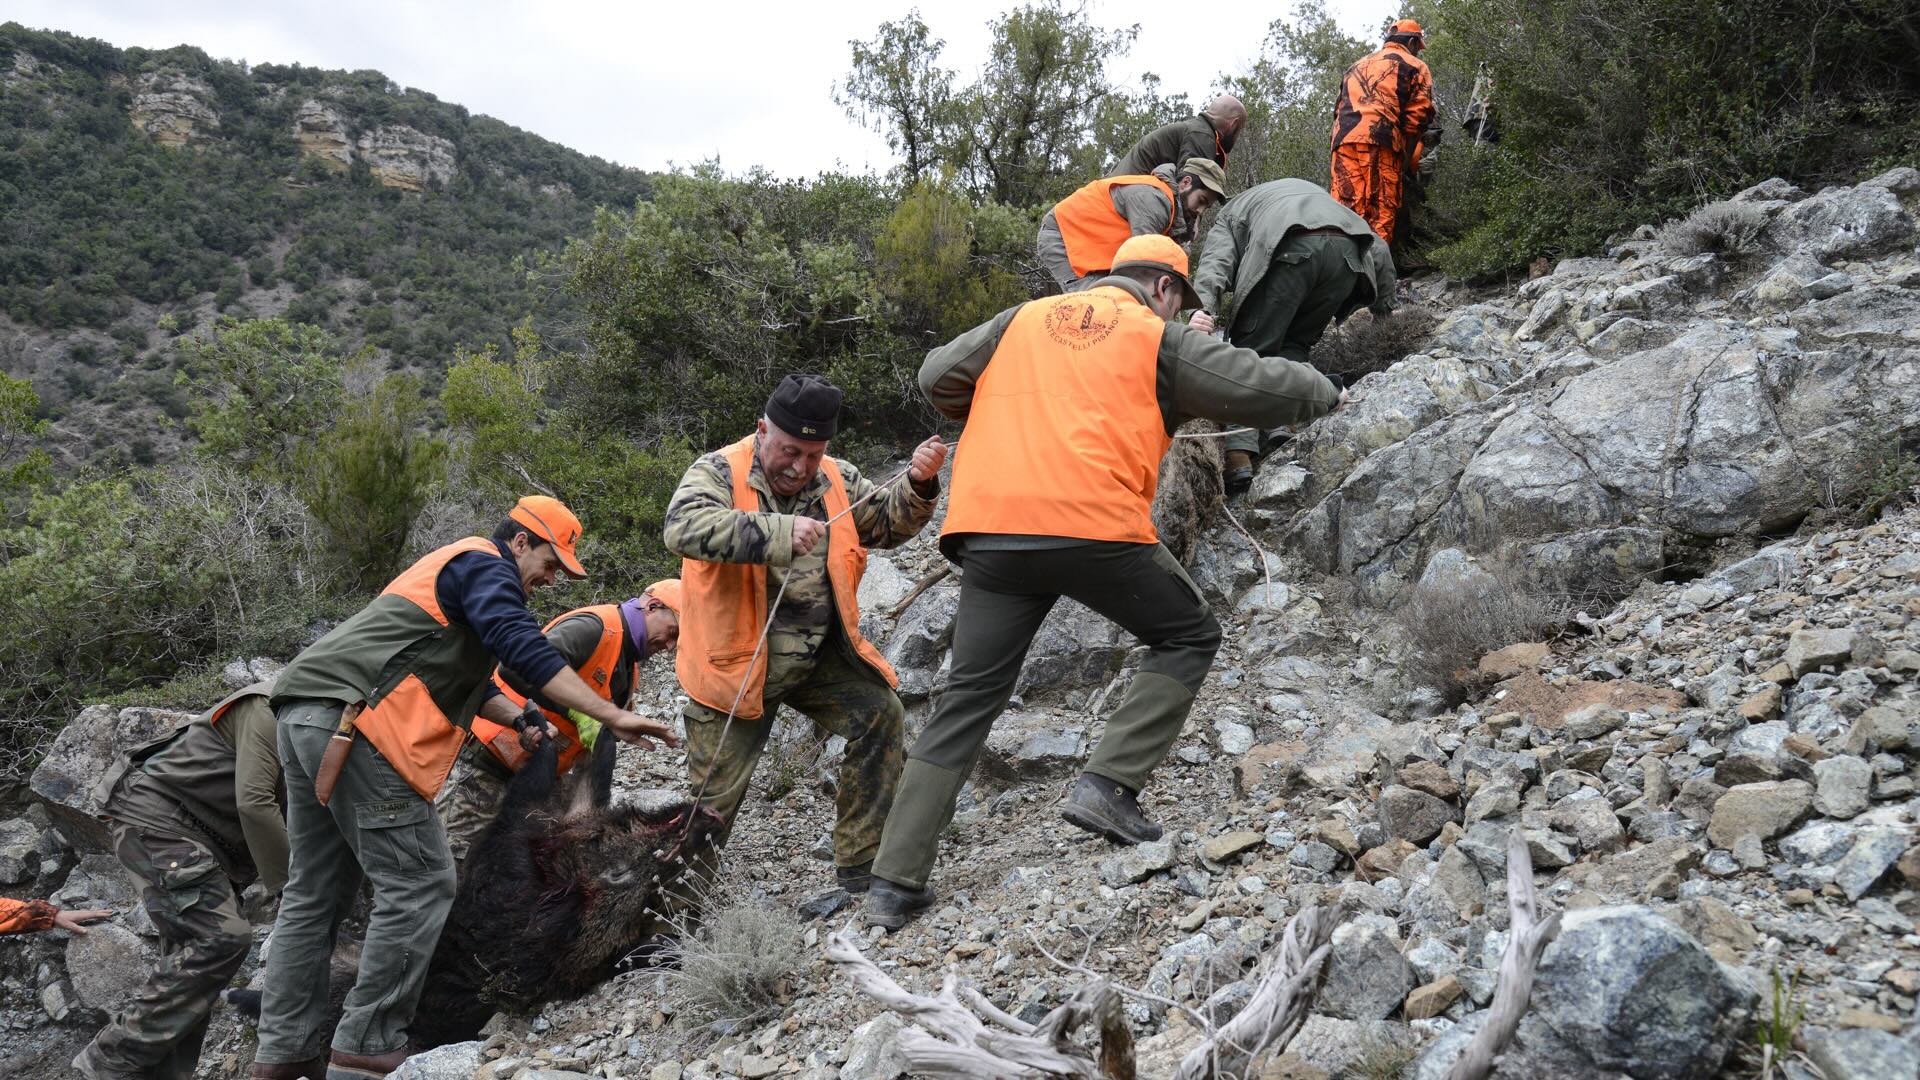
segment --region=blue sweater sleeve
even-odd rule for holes
[[[493,557],[481,552],[467,552],[456,556],[440,571],[435,587],[443,612],[452,620],[467,624],[480,636],[484,645],[502,663],[523,675],[535,687],[542,686],[567,665],[565,660],[548,642],[527,605],[522,584],[511,560]]]

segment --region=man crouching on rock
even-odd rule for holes
[[[563,776],[578,760],[591,757],[601,726],[586,714],[553,705],[527,680],[503,664],[492,677],[499,694],[523,709],[524,726],[520,731],[477,715],[447,782],[436,801],[456,867],[463,868],[471,846],[498,815],[511,777],[527,762],[543,738],[559,739],[558,774]],[[650,585],[641,596],[619,603],[583,607],[562,614],[545,626],[544,636],[593,693],[624,709],[637,686],[640,664],[653,655],[673,650],[678,639],[680,582],[670,578]]]
[[[1062,810],[1070,824],[1126,844],[1157,839],[1162,829],[1141,814],[1136,795],[1179,734],[1222,637],[1218,623],[1186,573],[1157,537],[1151,513],[1159,466],[1177,427],[1189,416],[1268,427],[1327,414],[1343,400],[1330,381],[1303,363],[1262,357],[1172,321],[1181,308],[1198,306],[1181,246],[1162,235],[1129,238],[1115,253],[1111,273],[1088,290],[1022,304],[929,354],[919,373],[920,388],[946,417],[965,420],[940,547],[963,567],[949,682],[913,750],[880,846],[864,916],[870,925],[898,929],[934,899],[927,883],[942,833],[993,724],[1009,700],[1031,641],[1060,595],[1069,596],[1117,623],[1151,649]]]
[[[671,499],[664,528],[665,546],[684,557],[681,577],[684,599],[676,670],[690,701],[685,710],[689,781],[693,792],[728,823],[715,842],[723,844],[782,703],[848,742],[839,777],[833,846],[838,882],[852,893],[864,891],[902,766],[904,710],[892,668],[860,633],[857,594],[870,547],[895,548],[919,532],[932,516],[947,448],[936,435],[917,446],[903,481],[877,484],[824,452],[837,429],[842,392],[817,375],[788,375],[775,390],[754,433],[693,463]],[[670,906],[691,915],[714,867],[705,861],[689,867]]]
[[[190,1079],[196,1070],[212,1004],[244,962],[252,943],[252,929],[241,908],[240,889],[257,880],[267,897],[278,897],[288,879],[288,838],[279,803],[281,780],[274,715],[268,705],[272,682],[249,685],[161,738],[131,751],[123,776],[106,782],[112,791],[105,806],[116,856],[142,884],[142,903],[164,942],[165,953],[143,987],[71,1063],[88,1080],[156,1077]]]

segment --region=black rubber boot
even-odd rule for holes
[[[837,885],[850,894],[859,894],[868,892],[873,880],[872,875],[873,860],[852,866],[836,867],[835,872]]]
[[[1118,843],[1130,845],[1157,840],[1163,835],[1161,827],[1143,816],[1139,810],[1136,793],[1117,782],[1089,773],[1082,773],[1070,793],[1061,814],[1069,823]]]
[[[868,892],[863,915],[866,924],[892,930],[900,929],[920,912],[932,905],[935,895],[930,888],[913,888],[875,877]]]

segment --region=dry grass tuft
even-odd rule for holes
[[[1339,376],[1350,386],[1366,375],[1387,369],[1423,345],[1437,323],[1436,317],[1424,307],[1404,307],[1384,319],[1367,312],[1357,313],[1340,326],[1331,328],[1313,348],[1309,360],[1315,368],[1330,376]]]
[[[1407,671],[1421,684],[1435,687],[1457,702],[1467,690],[1467,677],[1483,655],[1513,644],[1544,639],[1571,616],[1570,606],[1509,566],[1495,564],[1461,582],[1435,587],[1418,587],[1394,616],[1408,643]]]
[[[705,914],[698,928],[680,939],[679,970],[670,974],[670,994],[678,1015],[696,1023],[733,1022],[735,1028],[778,1014],[793,997],[792,978],[808,959],[801,924],[792,910],[761,900],[727,901],[722,897],[733,890],[711,889],[706,894]]]
[[[1766,212],[1754,204],[1722,201],[1704,205],[1686,217],[1668,222],[1657,231],[1656,244],[1664,253],[1681,256],[1715,253],[1736,256],[1757,252],[1768,220]]]

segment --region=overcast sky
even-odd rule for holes
[[[32,27],[62,30],[124,46],[195,45],[220,58],[350,69],[378,69],[403,86],[416,87],[578,150],[648,170],[718,158],[729,172],[762,165],[784,176],[807,176],[834,167],[883,170],[894,162],[882,139],[851,121],[831,100],[831,85],[847,71],[850,39],[871,37],[878,24],[918,7],[936,35],[948,43],[942,62],[968,77],[986,57],[988,19],[1017,3],[952,4],[845,0],[838,2],[633,3],[562,0],[535,3],[494,0],[332,0],[322,3],[281,0],[10,0],[3,16]],[[1120,75],[1159,74],[1165,91],[1202,99],[1222,70],[1238,70],[1257,56],[1268,25],[1284,5],[1088,0],[1095,23],[1115,28],[1138,23],[1142,32]],[[1398,6],[1390,0],[1328,0],[1343,28],[1369,41]]]

